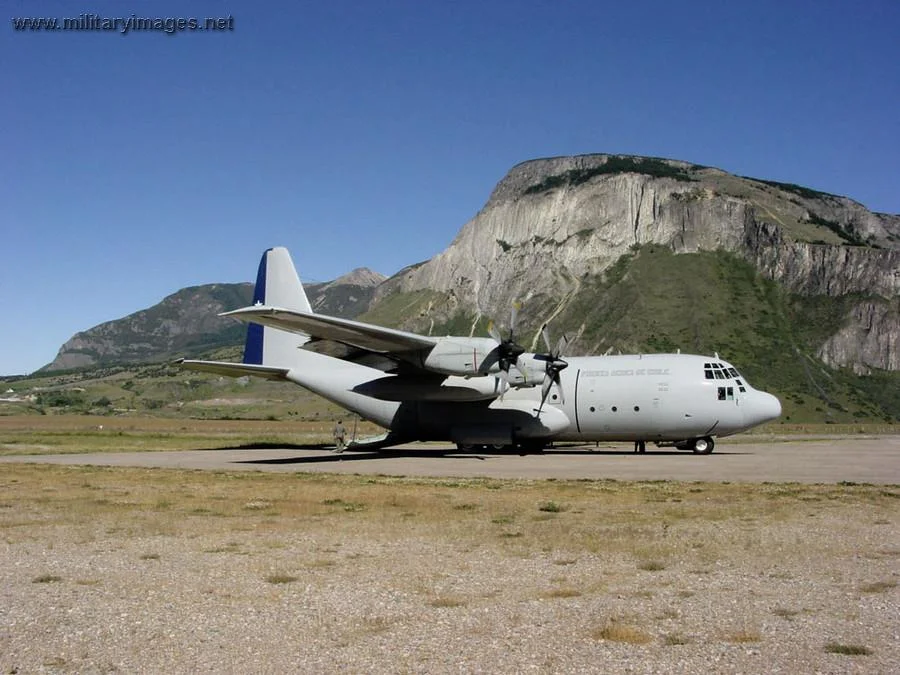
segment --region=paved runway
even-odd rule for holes
[[[719,442],[713,455],[702,455],[650,447],[645,455],[633,454],[630,445],[565,447],[527,456],[504,452],[462,453],[449,446],[434,444],[411,444],[387,451],[336,455],[326,450],[301,447],[150,452],[4,456],[0,462],[16,462],[82,465],[150,467],[213,470],[240,470],[464,477],[649,480],[824,483],[851,482],[900,485],[900,436],[860,437],[847,436],[833,439],[797,438],[768,442]]]

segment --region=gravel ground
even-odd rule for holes
[[[3,673],[96,672],[379,672],[900,673],[900,500],[869,507],[865,501],[821,508],[813,504],[791,517],[771,521],[690,521],[654,531],[653,537],[680,537],[717,550],[714,556],[693,555],[643,565],[632,555],[620,551],[569,551],[507,532],[508,540],[479,543],[447,536],[439,529],[394,525],[390,538],[346,525],[263,514],[231,519],[179,513],[158,521],[127,510],[63,524],[37,500],[26,505],[0,502],[0,667]],[[827,644],[865,646],[868,655],[829,653]]]

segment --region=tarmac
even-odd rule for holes
[[[173,468],[194,470],[341,473],[354,474],[437,477],[479,477],[520,479],[659,480],[717,482],[785,482],[834,484],[843,482],[900,485],[900,435],[890,436],[790,437],[767,441],[719,439],[714,453],[706,456],[649,445],[646,454],[634,454],[631,444],[567,446],[549,449],[540,454],[524,455],[509,451],[461,452],[451,445],[414,443],[376,452],[356,452],[349,450],[339,455],[323,447],[295,446],[279,448],[266,446],[178,451],[0,456],[0,463],[40,463],[66,465]]]

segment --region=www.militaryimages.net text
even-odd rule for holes
[[[234,30],[234,19],[232,15],[216,17],[151,17],[132,15],[125,17],[102,16],[90,13],[83,13],[74,17],[11,17],[11,23],[14,31],[45,32],[101,32],[125,35],[136,32],[159,32],[171,35],[183,32],[226,32]]]

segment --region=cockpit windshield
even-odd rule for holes
[[[740,392],[746,392],[745,386],[738,371],[729,365],[716,362],[704,363],[704,375],[705,379],[710,380],[714,379],[719,380],[729,380],[733,379],[738,386]]]

